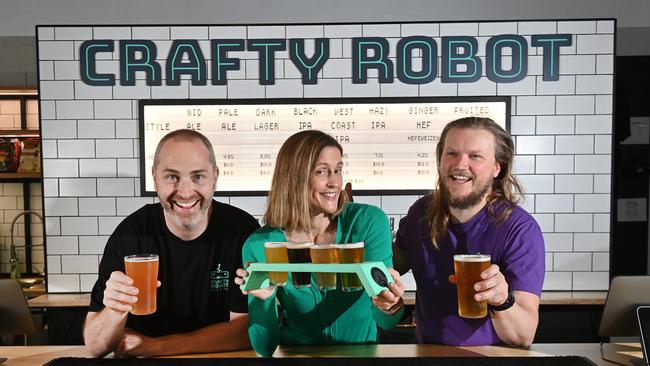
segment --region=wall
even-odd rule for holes
[[[614,39],[614,21],[600,21],[478,22],[458,23],[286,26],[191,26],[42,27],[38,29],[45,211],[46,216],[48,281],[49,292],[89,291],[96,278],[96,270],[107,237],[124,216],[154,199],[139,197],[137,100],[153,98],[207,98],[335,97],[513,95],[511,131],[517,143],[516,172],[527,192],[525,206],[538,220],[546,240],[546,290],[594,290],[608,288]],[[81,82],[78,69],[78,47],[84,39],[153,39],[160,50],[169,47],[170,39],[293,37],[312,38],[331,37],[335,59],[325,65],[319,84],[309,88],[302,85],[299,74],[287,58],[286,52],[278,54],[279,62],[285,66],[275,85],[263,86],[257,82],[257,55],[246,51],[241,70],[226,86],[192,86],[185,79],[180,86],[148,86],[140,79],[135,87],[111,86],[91,87]],[[389,38],[393,47],[399,37],[425,34],[433,37],[440,45],[440,35],[464,35],[477,37],[480,45],[479,56],[484,56],[484,44],[491,35],[513,33],[529,37],[533,33],[573,33],[573,45],[560,51],[561,75],[558,82],[542,82],[542,51],[530,48],[528,77],[516,83],[496,84],[484,77],[475,83],[442,84],[439,78],[425,85],[381,84],[371,77],[368,84],[351,84],[350,67],[350,37],[374,35]],[[400,218],[418,196],[370,196],[357,199],[379,206],[393,218]],[[227,201],[259,217],[264,211],[265,197],[225,197]],[[115,54],[102,62],[101,72],[111,71],[117,74],[118,64]]]
[[[136,3],[117,0],[52,0],[44,2],[39,0],[5,0],[0,3],[0,49],[10,51],[0,53],[0,86],[35,85],[36,57],[34,43],[34,25],[62,24],[241,24],[279,22],[287,23],[326,22],[417,21],[499,20],[578,18],[617,18],[616,55],[650,55],[650,16],[650,3],[646,0],[549,0],[545,1],[531,0],[458,0],[453,2],[441,0],[359,0],[352,2],[345,0],[332,0],[325,2],[317,0],[244,0],[225,2],[198,0],[193,1],[161,0],[141,0]]]

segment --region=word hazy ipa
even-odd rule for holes
[[[159,259],[158,255],[152,254],[138,254],[124,257],[126,275],[134,281],[133,286],[138,288],[139,292],[137,296],[137,301],[131,305],[132,309],[131,313],[134,315],[148,315],[156,312],[157,296],[157,279],[158,275]]]
[[[473,286],[478,282],[482,281],[480,274],[490,266],[491,256],[480,254],[469,254],[467,255],[454,255],[454,267],[456,276],[456,280],[458,301],[458,315],[464,318],[482,318],[486,316],[488,312],[487,305],[487,301],[477,301],[473,299],[476,292]]]
[[[311,263],[310,248],[314,243],[287,243],[287,251],[289,263]],[[292,278],[292,282],[293,286],[297,288],[306,287],[310,287],[311,283],[311,272],[291,272]]]
[[[339,263],[338,254],[337,249],[335,245],[313,245],[310,249],[312,263],[324,263],[326,264]],[[322,273],[316,272],[316,283],[319,290],[335,290],[337,285],[336,277],[336,273]]]
[[[265,250],[266,262],[269,263],[288,263],[287,243],[283,242],[266,242],[264,245]],[[288,278],[288,272],[269,272],[268,276],[270,284],[277,286],[282,286],[286,285]]]
[[[359,243],[341,244],[336,246],[338,251],[340,263],[362,263],[364,256],[364,242],[357,242]],[[363,288],[361,281],[356,273],[341,273],[342,291],[348,292],[362,290]]]

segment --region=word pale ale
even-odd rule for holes
[[[454,266],[456,279],[458,302],[458,315],[464,318],[482,318],[486,316],[488,312],[487,305],[487,301],[477,301],[473,299],[476,292],[473,286],[478,282],[482,281],[481,273],[490,266],[491,256],[480,254],[469,254],[467,255],[454,255]]]
[[[132,308],[131,314],[136,315],[148,315],[156,312],[157,296],[157,279],[158,275],[159,259],[158,255],[152,254],[140,254],[136,255],[130,255],[124,257],[126,275],[134,281],[133,286],[139,289],[136,303],[131,304]]]
[[[264,245],[266,260],[267,263],[288,263],[287,243],[283,242],[266,242]],[[288,278],[288,272],[269,272],[268,276],[270,284],[277,286],[282,286],[286,285]]]

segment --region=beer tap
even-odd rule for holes
[[[30,214],[37,216],[43,223],[44,221],[43,216],[39,213],[35,211],[31,210],[27,210],[19,213],[13,218],[10,229],[11,238],[10,247],[10,261],[9,259],[11,278],[20,278],[21,276],[20,270],[18,269],[19,259],[17,248],[24,247],[26,251],[34,247],[39,247],[43,245],[33,245],[29,244],[21,245],[15,245],[14,229],[16,222],[20,217],[25,215]]]

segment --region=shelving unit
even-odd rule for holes
[[[0,138],[13,137],[40,137],[40,130],[31,130],[27,128],[27,100],[38,100],[37,88],[22,88],[6,88],[0,89],[0,100],[19,100],[20,104],[20,129],[0,129]],[[30,195],[31,197],[30,183],[35,183],[42,182],[42,172],[17,172],[13,173],[0,173],[0,183],[22,183],[23,197],[23,210],[30,210]],[[28,214],[24,216],[25,240],[26,248],[30,248],[32,244],[31,235],[31,218]],[[25,250],[25,271],[32,274],[32,259],[31,250]]]
[[[15,183],[24,182],[40,182],[42,179],[42,172],[17,172],[15,173],[0,173],[0,182],[6,183],[7,182]],[[7,138],[18,137],[22,138],[29,137],[40,137],[40,134],[38,130],[31,130],[25,129],[23,130],[0,130],[0,138]]]

